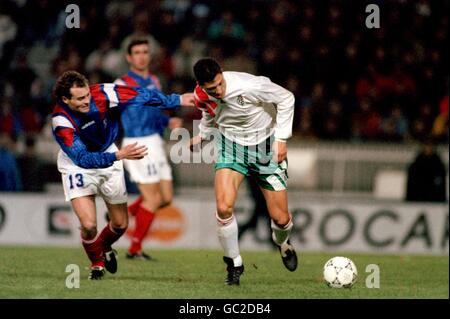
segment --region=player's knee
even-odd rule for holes
[[[218,216],[222,219],[225,219],[231,217],[233,212],[233,206],[223,202],[219,202],[217,205],[217,212]]]
[[[172,202],[172,198],[164,198],[161,201],[161,203],[160,207],[164,207],[169,206]]]
[[[276,225],[281,226],[279,227],[283,227],[285,226],[289,223],[290,219],[290,218],[289,214],[282,214],[284,215],[280,215],[274,218],[272,218]]]
[[[160,192],[155,192],[150,196],[144,196],[144,200],[143,203],[144,207],[148,207],[149,209],[154,210],[161,206],[163,201],[162,197]]]
[[[82,237],[87,240],[94,239],[97,234],[97,228],[95,223],[86,223],[81,227]]]
[[[126,230],[128,227],[128,219],[126,219],[119,221],[111,222],[111,225],[113,229],[122,229]]]

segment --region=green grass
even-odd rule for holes
[[[349,298],[449,298],[449,257],[381,255],[331,253],[300,253],[300,269],[292,273],[283,268],[278,252],[242,252],[246,269],[239,287],[229,287],[224,285],[225,269],[220,251],[210,250],[156,250],[151,253],[158,260],[153,262],[131,261],[124,258],[124,251],[119,249],[119,271],[115,275],[107,274],[103,281],[88,281],[88,262],[81,248],[64,248],[0,246],[0,298],[135,298],[186,299],[203,298],[232,299],[249,298],[260,299]],[[358,281],[352,289],[329,289],[321,280],[323,264],[333,255],[344,255],[352,259],[358,267],[359,275]],[[365,267],[369,264],[379,264],[381,277],[379,289],[369,289],[365,287],[366,276]],[[80,289],[69,289],[65,286],[66,278],[69,274],[64,271],[69,263],[80,265]]]

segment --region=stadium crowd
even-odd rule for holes
[[[414,1],[399,0],[369,1],[379,5],[381,13],[381,29],[368,29],[365,23],[367,1],[332,0],[328,1],[262,0],[237,1],[177,0],[148,1],[144,0],[53,1],[47,0],[2,0],[0,4],[0,151],[0,179],[6,167],[13,166],[11,156],[19,138],[32,148],[45,127],[53,106],[52,89],[56,77],[66,70],[73,69],[87,74],[92,83],[112,81],[128,70],[123,51],[126,43],[133,36],[148,37],[152,45],[152,72],[159,76],[165,92],[185,92],[195,87],[191,66],[202,56],[213,56],[227,69],[264,75],[293,92],[296,98],[294,138],[356,142],[375,141],[400,142],[416,142],[432,136],[442,143],[448,143],[448,106],[449,102],[448,51],[448,17],[449,1],[418,0]],[[76,3],[80,10],[80,28],[66,28],[68,14],[65,10],[70,3]],[[200,118],[200,112],[194,110],[177,115],[184,117],[185,123]],[[17,190],[23,186],[17,181]]]

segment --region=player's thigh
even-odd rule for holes
[[[99,186],[99,193],[107,203],[112,204],[120,204],[127,203],[127,198],[128,196],[125,181],[124,170],[122,161],[116,161],[112,166],[101,170],[101,174],[99,174],[100,181]]]
[[[126,228],[128,225],[128,218],[127,205],[126,203],[112,204],[105,201],[105,203],[108,209],[110,220],[111,222],[113,227],[118,228]]]
[[[288,203],[287,190],[274,191],[267,189],[261,187],[261,190],[265,198],[270,217],[279,225],[284,225],[289,222],[290,217],[288,209]]]
[[[219,216],[222,218],[230,216],[220,216],[222,214],[229,210],[233,207],[236,200],[238,190],[245,176],[241,173],[227,168],[218,169],[215,174],[215,188],[216,202],[218,210]]]
[[[95,195],[89,195],[71,199],[71,203],[72,207],[79,220],[82,227],[86,229],[95,229],[97,225],[96,218],[96,214]]]
[[[97,194],[98,188],[99,180],[96,175],[95,170],[89,170],[83,169],[73,165],[69,170],[65,170],[61,175],[64,192],[66,201],[70,201],[74,199],[79,197],[83,197]]]
[[[97,175],[98,171],[97,169],[86,169],[75,165],[72,161],[64,152],[60,151],[58,154],[57,163],[58,170],[61,174],[62,182],[66,201],[70,201],[76,198],[88,196],[97,194],[98,192],[99,179]]]

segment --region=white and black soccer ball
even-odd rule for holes
[[[357,280],[357,269],[353,261],[346,257],[337,256],[328,260],[325,264],[323,270],[323,274],[324,280],[329,287],[336,288],[350,288],[354,285]]]

